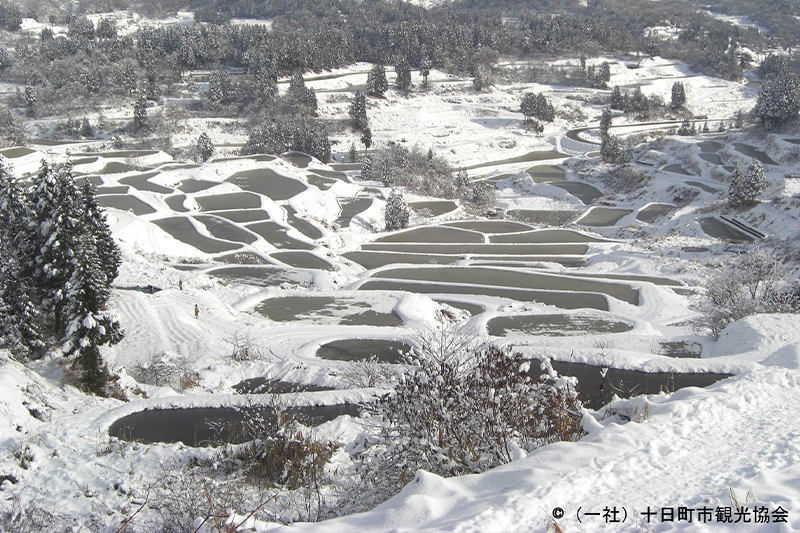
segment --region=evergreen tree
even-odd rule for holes
[[[363,131],[361,137],[361,142],[365,147],[365,154],[372,145],[372,133],[370,128],[366,127]]]
[[[532,117],[549,122],[553,121],[555,117],[555,112],[554,108],[549,102],[543,93],[538,94],[528,93],[523,98],[521,105],[521,111],[528,119]]]
[[[28,274],[23,264],[33,253],[31,242],[32,233],[29,226],[31,214],[22,190],[4,166],[0,163],[0,241],[5,245],[0,251],[0,345],[7,347],[13,352],[28,356],[38,354],[44,346],[35,324],[39,313],[30,298],[32,291]]]
[[[384,66],[380,64],[376,64],[369,72],[366,85],[367,93],[372,96],[383,96],[388,88],[388,81],[386,77]]]
[[[758,160],[753,160],[749,166],[746,172],[735,180],[732,177],[731,187],[729,194],[729,203],[734,206],[745,205],[755,203],[758,197],[763,193],[766,188],[766,182],[763,167]]]
[[[619,86],[614,86],[610,98],[610,105],[611,109],[620,110],[624,110],[624,99]]]
[[[632,159],[632,155],[631,150],[627,147],[615,136],[609,134],[604,136],[601,143],[601,157],[604,162],[614,164],[627,165]]]
[[[430,70],[432,66],[431,60],[425,55],[420,62],[419,71],[423,78],[423,87],[428,87],[428,77],[430,73]]]
[[[13,354],[25,357],[35,357],[43,351],[44,344],[36,326],[38,315],[37,309],[30,299],[30,288],[21,268],[13,254],[8,249],[0,250],[0,347],[8,348]]]
[[[605,138],[609,133],[609,131],[612,125],[612,114],[609,108],[605,108],[602,113],[599,124],[599,135],[601,139]]]
[[[705,121],[702,129],[702,133],[709,133],[710,131],[709,126],[707,121]]]
[[[215,70],[211,75],[209,83],[209,88],[206,97],[208,102],[213,106],[220,106],[227,102],[229,98],[230,88],[230,80],[227,71],[221,70]]]
[[[354,143],[351,143],[351,145],[349,151],[349,159],[351,163],[355,163],[357,160],[357,152],[356,147]]]
[[[397,190],[393,189],[387,201],[385,212],[385,221],[386,231],[394,231],[406,228],[408,224],[410,214],[410,210],[401,192]]]
[[[95,186],[87,179],[81,187],[81,195],[83,202],[83,226],[84,232],[92,236],[98,260],[106,279],[105,283],[109,287],[118,275],[119,267],[122,263],[121,252],[114,239],[103,212],[97,202]]]
[[[79,130],[81,136],[85,138],[89,138],[94,137],[95,132],[88,119],[84,117],[81,122]]]
[[[368,125],[366,105],[366,98],[363,92],[359,91],[355,94],[349,113],[351,119],[351,123],[354,129],[358,131],[365,129]]]
[[[681,136],[690,136],[694,134],[693,125],[690,120],[686,118],[678,129],[677,134]]]
[[[110,293],[102,263],[97,253],[97,244],[90,233],[86,233],[81,236],[80,242],[81,254],[76,257],[74,272],[70,279],[67,301],[68,319],[63,350],[68,355],[77,354],[77,364],[81,371],[81,381],[86,390],[99,395],[106,395],[105,386],[108,380],[108,373],[99,350],[100,345],[115,344],[122,338],[122,332],[118,322],[108,315],[103,310]]]
[[[412,84],[410,66],[408,62],[403,58],[397,64],[395,68],[396,74],[396,83],[398,88],[403,94],[407,94],[411,90]]]
[[[682,82],[677,81],[673,83],[671,91],[671,108],[677,109],[683,107],[686,103],[686,99],[685,88]]]
[[[24,101],[25,107],[27,111],[28,116],[34,116],[36,104],[38,100],[36,89],[30,85],[26,85],[24,89]]]
[[[214,154],[215,148],[211,139],[205,131],[198,138],[196,144],[196,153],[199,160],[204,162],[211,158]]]
[[[312,114],[317,110],[318,104],[315,91],[311,88],[306,87],[302,74],[298,72],[290,79],[289,88],[287,92],[287,96],[291,105],[296,108],[304,108]]]
[[[738,160],[734,164],[734,168],[731,174],[728,196],[728,204],[734,207],[737,207],[743,204],[746,200],[744,193],[744,179]]]
[[[793,73],[786,73],[774,79],[765,81],[760,89],[756,105],[752,112],[764,125],[768,129],[772,129],[781,125],[796,115],[800,109],[800,77]]]
[[[144,94],[140,93],[137,97],[133,107],[133,128],[136,133],[144,132],[148,129],[147,110],[147,102]]]
[[[74,269],[74,259],[81,253],[79,238],[83,230],[83,200],[73,181],[71,166],[67,164],[50,165],[43,161],[41,170],[33,179],[33,187],[28,198],[33,210],[32,222],[34,231],[33,235],[32,256],[28,259],[32,273],[33,285],[36,289],[36,300],[43,310],[53,312],[54,331],[61,331],[66,319],[65,309],[67,292]]]
[[[362,180],[372,180],[372,165],[373,161],[371,156],[366,156],[362,162],[361,167],[361,172],[360,176]]]

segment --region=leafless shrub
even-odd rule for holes
[[[263,358],[263,351],[259,343],[253,338],[249,332],[236,331],[228,340],[230,348],[229,357],[236,362],[245,362]]]
[[[390,364],[380,363],[375,356],[365,361],[356,361],[347,363],[340,371],[342,380],[351,388],[360,388],[383,387],[389,386],[397,380],[401,371],[396,365]]]
[[[168,386],[180,390],[196,386],[199,381],[199,377],[190,360],[184,356],[171,357],[164,351],[151,356],[149,360],[137,364],[134,370],[134,374],[138,382],[156,386]]]
[[[609,193],[627,193],[645,187],[652,177],[649,173],[638,167],[630,165],[626,166],[618,166],[613,168],[599,177],[600,181],[604,184]]]
[[[757,249],[726,261],[713,270],[706,283],[708,302],[701,307],[703,315],[699,322],[710,329],[713,336],[718,338],[723,329],[732,322],[753,314],[798,312],[800,303],[798,300],[797,287],[793,288],[789,282],[790,276],[789,267],[773,252],[763,249]]]

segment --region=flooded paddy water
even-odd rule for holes
[[[254,417],[275,416],[275,411],[269,406],[250,408],[234,408],[230,407],[146,410],[123,417],[114,422],[109,429],[109,434],[122,440],[147,443],[159,442],[166,443],[181,442],[188,446],[218,446],[226,443],[235,444],[245,442],[250,438],[243,430],[246,423]],[[361,409],[351,404],[289,407],[282,410],[282,416],[287,416],[307,426],[316,426],[344,415],[358,417]]]
[[[377,303],[375,299],[339,296],[291,296],[266,299],[257,305],[254,310],[268,319],[279,322],[289,322],[301,320],[313,323],[335,324],[361,326],[376,326],[397,327],[404,323],[391,309]]]

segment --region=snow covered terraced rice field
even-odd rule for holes
[[[29,490],[39,498],[52,487],[73,497],[81,513],[107,493],[127,503],[134,469],[155,471],[175,458],[211,457],[206,445],[233,441],[246,409],[286,406],[315,434],[351,446],[363,430],[363,407],[385,392],[357,371],[394,372],[414,354],[421,331],[458,326],[524,353],[532,378],[542,373],[537,360],[549,357],[558,373],[577,377],[584,404],[582,424],[588,435],[579,442],[550,445],[488,473],[447,480],[421,470],[397,497],[369,512],[317,524],[255,524],[256,531],[548,531],[553,509],[579,502],[598,510],[605,506],[729,505],[729,486],[743,498],[750,488],[760,503],[788,508],[792,522],[781,530],[753,526],[753,532],[790,531],[800,529],[800,453],[796,410],[800,403],[800,327],[793,315],[756,316],[735,323],[716,342],[693,326],[705,275],[718,267],[718,256],[748,252],[747,244],[764,239],[739,224],[769,235],[797,234],[797,217],[785,199],[798,193],[781,164],[798,139],[785,139],[781,149],[743,134],[668,140],[635,157],[632,166],[647,173],[647,186],[630,194],[619,192],[585,168],[603,165],[592,141],[599,107],[587,104],[588,121],[552,124],[542,138],[485,124],[516,124],[517,94],[462,95],[448,87],[447,102],[434,92],[419,95],[435,119],[413,109],[415,100],[388,98],[374,118],[376,135],[382,141],[414,132],[422,141],[450,151],[459,166],[471,169],[470,178],[496,186],[495,219],[473,214],[462,202],[408,194],[412,228],[382,232],[388,187],[359,181],[359,163],[324,164],[302,153],[217,158],[203,164],[179,164],[157,151],[82,153],[73,156],[76,172],[99,187],[99,200],[126,258],[109,306],[127,330],[124,340],[103,354],[128,389],[142,391],[126,403],[90,398],[53,385],[18,364],[3,359],[2,383],[11,423],[0,435],[22,450],[18,427],[32,427],[41,434],[25,439],[43,479]],[[743,215],[726,211],[727,174],[734,159],[746,163],[752,157],[766,163],[770,187],[762,202]],[[645,86],[654,95],[680,77],[701,97],[709,80],[657,59],[644,59],[637,70],[613,63],[615,83]],[[306,80],[332,99],[319,110],[326,118],[343,119],[335,97],[362,87],[367,73],[351,69]],[[31,175],[44,155],[43,151],[17,147],[1,151],[15,176]],[[143,368],[162,361],[193,370],[186,388],[180,380],[144,383]],[[25,390],[35,390],[55,416],[52,421],[35,420]],[[585,525],[568,516],[557,522],[563,531],[606,531],[605,524]],[[613,131],[620,136],[678,124],[629,125],[624,117]],[[466,80],[431,76],[433,86],[460,87]],[[734,528],[674,527],[656,531],[730,531]],[[699,114],[716,108],[713,99],[697,104]],[[45,376],[61,372],[53,362],[39,368]],[[136,443],[107,442],[107,434]],[[624,531],[648,531],[631,522]]]

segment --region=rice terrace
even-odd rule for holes
[[[598,2],[289,0],[274,1],[0,0],[0,442],[0,532],[173,533],[444,531],[505,532],[800,531],[800,297],[800,67],[798,6],[726,0],[717,3],[602,0]]]

